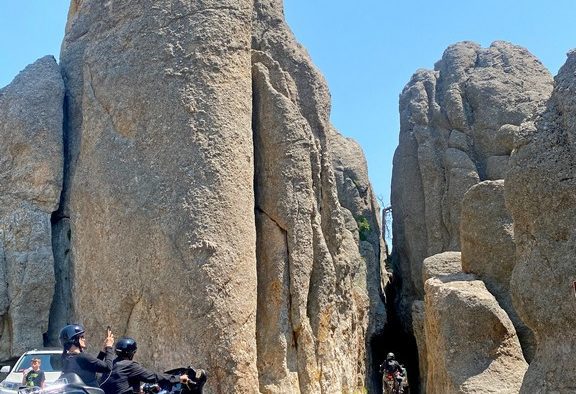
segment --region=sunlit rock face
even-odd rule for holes
[[[527,368],[514,326],[495,298],[486,288],[483,282],[475,279],[472,275],[461,274],[457,275],[430,278],[425,283],[425,323],[424,327],[427,350],[427,377],[425,385],[427,393],[517,393]]]
[[[426,392],[426,383],[428,371],[428,360],[427,339],[425,331],[426,317],[426,308],[423,300],[417,300],[412,305],[412,322],[413,334],[417,344],[421,392]],[[461,252],[444,252],[424,259],[422,270],[424,284],[429,278],[436,278],[443,279],[443,278],[462,274]]]
[[[554,91],[543,115],[523,127],[521,137],[513,154],[505,185],[506,202],[514,222],[517,262],[512,275],[511,288],[514,303],[521,317],[534,332],[537,340],[537,350],[524,379],[522,393],[572,392],[576,386],[576,364],[572,355],[576,346],[576,336],[573,328],[576,323],[576,306],[575,295],[576,267],[574,263],[574,253],[576,249],[576,175],[576,102],[574,98],[576,91],[576,54],[572,52],[556,77]]]
[[[444,252],[425,259],[423,265],[423,280],[425,284],[425,292],[424,301],[414,301],[412,311],[414,333],[418,346],[420,377],[420,391],[431,393],[480,393],[491,392],[516,393],[520,388],[527,366],[516,331],[507,311],[502,308],[500,302],[477,276],[462,272],[464,252]]]
[[[58,208],[63,178],[63,142],[62,131],[64,86],[58,65],[53,57],[46,56],[25,68],[10,84],[0,90],[0,316],[0,359],[17,357],[27,349],[43,347],[43,335],[48,329],[50,307],[54,293],[55,278],[50,219],[52,213]]]
[[[378,207],[368,180],[365,159],[357,144],[340,136],[329,124],[329,93],[323,78],[311,63],[305,51],[299,46],[283,21],[281,1],[260,1],[255,4],[253,44],[253,67],[255,176],[259,302],[257,319],[258,365],[261,392],[349,392],[364,387],[372,388],[377,369],[371,357],[370,339],[382,330],[386,319],[381,289],[380,268],[385,258],[378,217]]]
[[[133,335],[139,342],[139,358],[158,370],[192,361],[211,371],[211,390],[227,390],[223,387],[258,387],[258,377],[255,360],[256,272],[251,97],[251,26],[252,1],[219,1],[197,2],[143,1],[106,2],[89,0],[72,2],[61,54],[61,65],[67,89],[66,126],[69,148],[64,213],[69,217],[73,308],[68,319],[85,323],[91,343],[99,346],[100,334],[109,323],[117,334]]]
[[[460,251],[461,202],[467,190],[481,181],[500,179],[508,172],[508,160],[521,124],[535,112],[549,97],[552,87],[552,77],[539,61],[523,48],[504,42],[495,42],[488,49],[469,42],[462,42],[449,47],[433,70],[418,70],[400,96],[400,141],[394,157],[392,188],[393,228],[393,259],[396,275],[401,277],[399,311],[409,326],[411,301],[423,298],[422,263],[426,257],[446,251]]]
[[[469,189],[462,202],[461,236],[462,262],[462,268],[464,272],[476,274],[479,278],[485,282],[486,286],[509,316],[515,327],[519,337],[527,360],[530,361],[533,357],[535,349],[535,339],[533,333],[520,318],[513,305],[510,290],[510,281],[513,270],[516,263],[513,224],[512,218],[505,205],[504,190],[504,179],[494,181],[483,181]]]
[[[74,0],[71,4],[60,61],[66,87],[65,124],[66,160],[62,205],[53,222],[55,266],[62,280],[55,285],[60,302],[54,302],[47,338],[54,345],[61,325],[73,320],[85,324],[92,350],[99,345],[99,333],[110,324],[117,335],[129,335],[137,338],[139,359],[145,365],[159,370],[192,362],[211,373],[205,392],[294,392],[317,393],[349,392],[373,385],[376,370],[370,351],[371,338],[381,332],[386,320],[382,291],[381,268],[385,258],[376,203],[367,176],[365,158],[356,144],[341,137],[329,122],[330,99],[326,83],[285,24],[281,1],[211,1],[193,2],[151,1],[104,2],[93,0]]]

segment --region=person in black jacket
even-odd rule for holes
[[[113,367],[110,373],[102,377],[102,381],[100,387],[107,394],[125,394],[140,393],[140,382],[153,383],[158,383],[162,386],[188,382],[188,377],[185,373],[179,376],[153,372],[146,369],[136,362],[132,360],[137,348],[136,342],[133,338],[127,337],[122,337],[116,344],[115,349],[117,356],[113,363]]]
[[[98,383],[96,373],[105,373],[111,371],[113,364],[113,351],[114,337],[109,328],[107,331],[107,336],[104,342],[103,350],[96,357],[83,351],[86,347],[85,331],[84,327],[78,324],[66,325],[61,331],[59,339],[64,349],[62,356],[63,366],[62,370],[63,374],[70,373],[74,373],[78,375],[87,386],[98,387]]]
[[[401,365],[395,360],[395,356],[394,353],[388,353],[385,362],[381,364],[380,368],[380,372],[384,372],[392,374],[398,373],[403,374],[403,369]]]
[[[380,366],[380,372],[384,374],[391,374],[396,381],[398,388],[398,392],[402,392],[405,384],[404,380],[406,376],[405,369],[396,361],[394,353],[388,353],[385,361]]]

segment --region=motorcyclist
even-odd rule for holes
[[[401,390],[403,382],[405,375],[405,369],[396,361],[394,353],[391,352],[387,354],[386,360],[380,365],[380,372],[384,374],[391,374],[397,381],[398,385]]]
[[[187,383],[189,379],[187,375],[183,374],[179,376],[153,372],[146,369],[136,362],[132,360],[137,349],[137,343],[133,338],[127,337],[123,337],[117,341],[115,349],[117,357],[114,361],[111,372],[103,376],[100,388],[104,390],[106,394],[117,394],[140,393],[140,382],[152,383],[156,382],[162,385],[168,384],[173,385],[179,383]]]
[[[85,330],[83,326],[79,324],[72,324],[64,327],[60,332],[59,338],[63,348],[62,359],[63,365],[62,370],[63,374],[70,373],[74,373],[78,375],[87,386],[98,387],[98,383],[96,375],[97,372],[103,373],[111,371],[113,363],[113,351],[114,337],[110,330],[108,330],[102,351],[96,357],[84,351],[86,347]]]
[[[403,367],[396,361],[394,353],[389,352],[391,353],[388,353],[385,361],[380,366],[380,372],[384,372],[392,374],[394,374],[397,372],[403,374]]]

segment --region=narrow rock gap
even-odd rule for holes
[[[420,392],[420,381],[418,353],[416,341],[413,335],[405,333],[396,310],[396,305],[394,301],[397,297],[396,290],[400,288],[398,283],[390,283],[386,289],[386,298],[388,302],[386,306],[388,319],[383,331],[370,338],[370,346],[368,350],[372,352],[372,357],[376,368],[383,363],[388,353],[393,352],[398,362],[406,368],[407,372],[410,393],[416,393]],[[373,383],[373,387],[382,390],[382,374],[377,373],[378,381]]]
[[[55,282],[54,293],[50,309],[47,333],[43,334],[44,347],[53,346],[59,346],[59,331],[62,326],[69,322],[73,312],[71,285],[70,247],[71,231],[67,209],[68,191],[72,172],[71,165],[71,152],[70,123],[67,111],[70,105],[70,98],[66,93],[62,104],[63,116],[63,128],[62,132],[63,144],[63,180],[59,206],[57,210],[51,214],[51,237]]]

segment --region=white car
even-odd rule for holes
[[[19,358],[12,369],[7,365],[1,367],[0,373],[9,373],[7,377],[0,384],[0,394],[13,394],[18,392],[18,388],[22,386],[22,383],[24,371],[30,368],[32,359],[37,358],[41,360],[40,368],[45,374],[45,385],[48,386],[56,381],[61,376],[62,364],[61,357],[62,353],[62,349],[36,349],[26,352]]]

